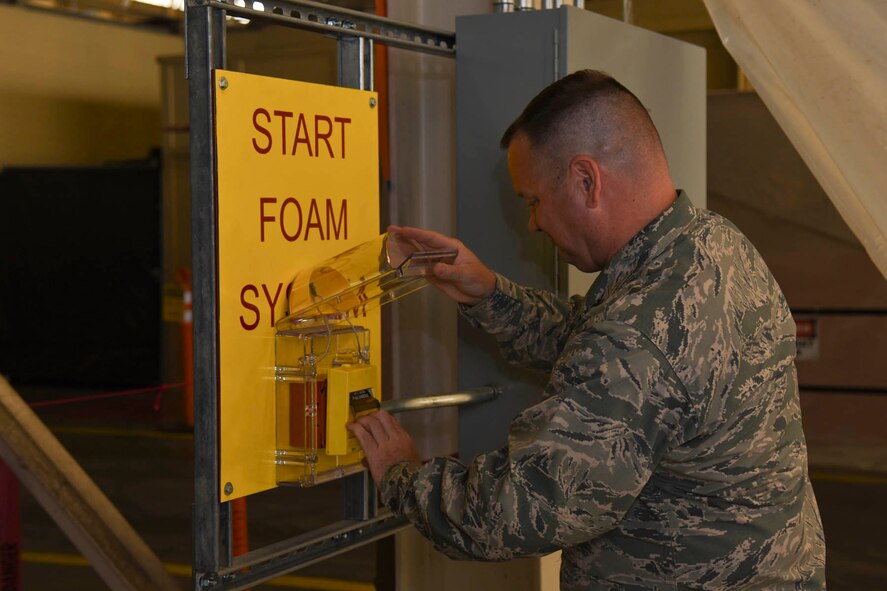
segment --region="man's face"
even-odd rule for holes
[[[524,134],[518,134],[512,141],[508,150],[508,166],[514,189],[518,196],[525,201],[529,211],[528,230],[533,231],[541,231],[547,234],[558,248],[563,258],[569,263],[581,268],[585,250],[583,242],[582,223],[584,212],[575,195],[571,195],[564,179],[557,179],[554,171],[546,170],[546,163],[542,156],[534,154],[530,141]]]

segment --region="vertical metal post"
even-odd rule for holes
[[[363,90],[372,90],[373,84],[372,40],[355,37],[340,37],[338,43],[338,85]],[[372,480],[366,471],[344,478],[344,515],[345,519],[365,520],[375,516],[377,512],[376,491]]]
[[[225,25],[224,12],[190,0],[187,7],[186,41],[189,90],[190,144],[191,171],[194,362],[195,421],[194,430],[195,476],[195,500],[193,530],[193,589],[200,589],[213,580],[219,570],[222,549],[231,545],[220,541],[222,535],[230,536],[230,532],[221,528],[221,514],[219,488],[219,446],[217,284],[217,235],[214,164],[213,95],[213,70],[225,65],[224,46]]]
[[[220,558],[222,567],[229,567],[233,564],[234,550],[234,544],[233,540],[234,534],[232,514],[232,501],[224,502],[219,504],[220,512],[219,518],[220,540],[219,546]]]
[[[337,82],[339,86],[367,90],[373,90],[373,44],[372,40],[359,37],[340,37],[338,43],[338,77]]]
[[[344,484],[344,518],[347,519],[364,521],[378,516],[375,486],[367,470],[345,477]]]

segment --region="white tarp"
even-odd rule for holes
[[[883,275],[887,278],[887,0],[704,0],[724,45],[735,59],[822,186],[847,224],[851,228]]]

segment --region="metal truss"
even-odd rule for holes
[[[455,34],[305,0],[188,0],[186,11],[186,73],[189,83],[192,215],[192,253],[194,313],[195,405],[195,501],[193,511],[193,590],[229,590],[242,589],[391,534],[406,526],[406,520],[386,511],[377,513],[376,493],[366,471],[344,478],[344,521],[233,558],[230,504],[221,502],[219,490],[219,350],[217,285],[218,281],[217,254],[218,244],[213,112],[213,70],[225,68],[226,16],[231,15],[295,27],[333,36],[339,39],[339,85],[356,88],[372,88],[372,43],[379,42],[389,46],[441,56],[455,57]]]

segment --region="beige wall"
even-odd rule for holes
[[[754,93],[727,93],[709,96],[708,109],[708,206],[732,220],[755,244],[778,281],[792,309],[869,309],[887,311],[887,284],[759,98]],[[801,385],[867,388],[886,388],[887,380],[887,315],[848,316],[822,316],[819,320],[819,359],[796,362]],[[887,395],[860,395],[841,392],[820,393],[801,390],[801,401],[805,432],[811,451],[811,464],[834,462],[823,453],[839,447],[856,448],[876,445],[887,452],[887,432],[882,424],[887,413]],[[855,462],[853,455],[839,459],[848,466]]]
[[[159,147],[161,137],[159,117],[159,109],[154,108],[90,102],[35,95],[19,94],[0,91],[0,167],[27,165],[91,165],[113,160],[136,159],[144,158],[151,147]]]
[[[738,69],[735,62],[723,46],[702,0],[632,0],[633,22],[636,26],[661,33],[704,48],[706,52],[707,84],[708,89],[735,89],[737,85]],[[618,20],[623,20],[624,0],[586,0],[585,5],[587,9]]]
[[[18,7],[0,6],[0,85],[0,167],[27,165],[89,165],[111,160],[145,158],[150,148],[160,145],[160,78],[157,56],[183,52],[181,36],[146,31],[50,14]]]

